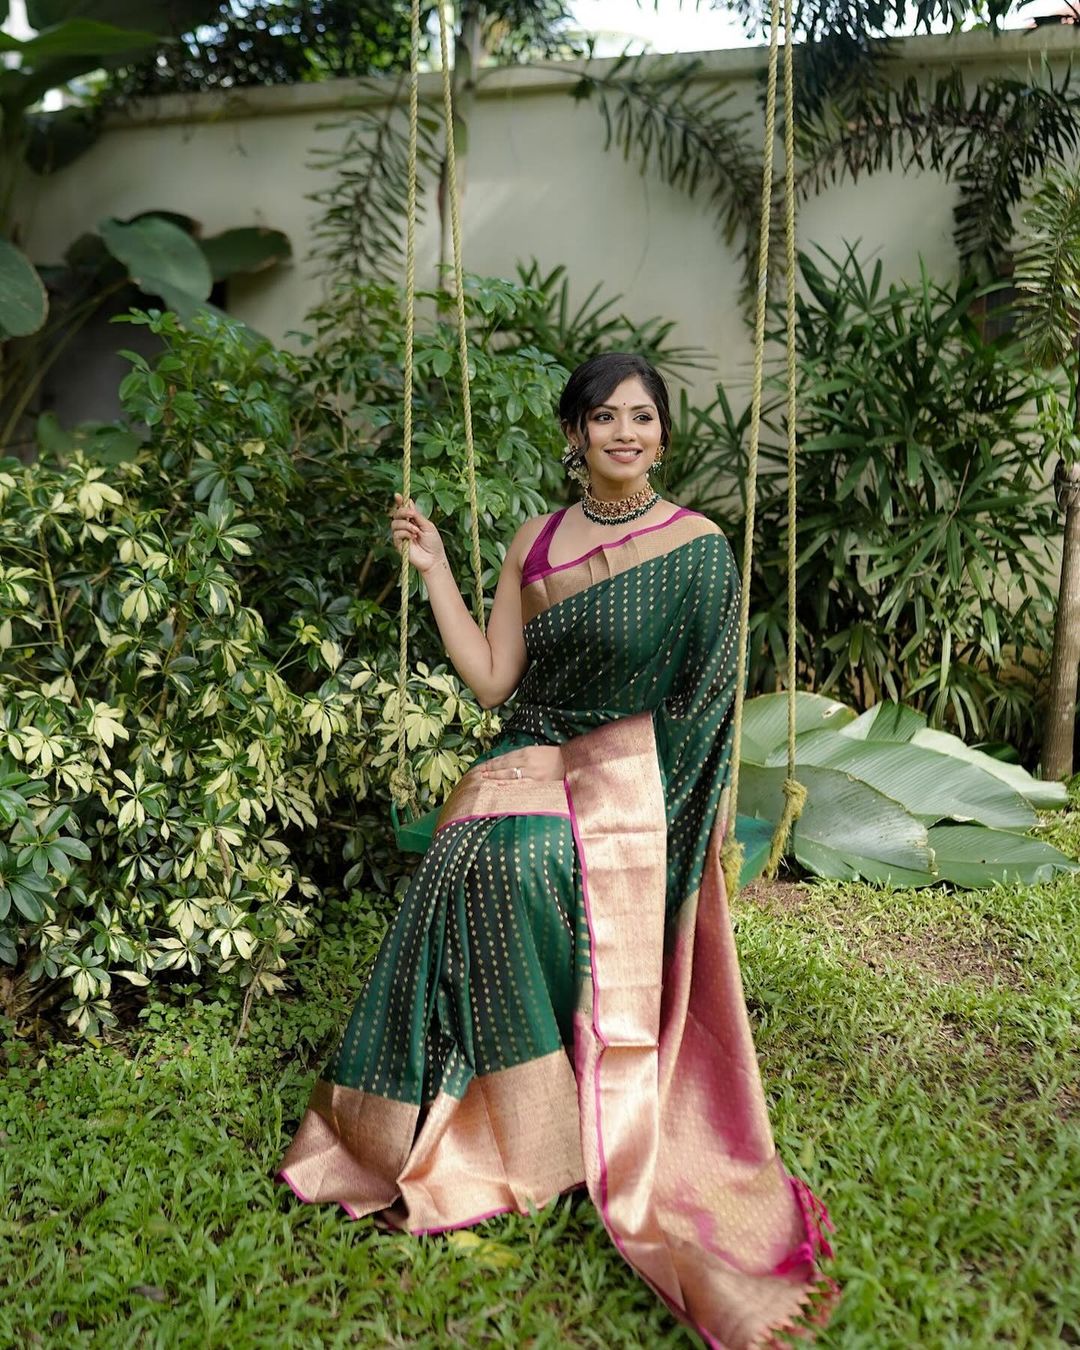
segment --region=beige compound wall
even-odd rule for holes
[[[472,271],[509,277],[518,259],[536,258],[545,270],[566,263],[578,299],[599,282],[606,294],[622,293],[624,311],[636,318],[658,315],[677,320],[679,340],[714,353],[715,369],[694,377],[692,392],[705,396],[714,377],[723,380],[737,404],[749,385],[750,342],[738,306],[739,260],[723,241],[704,198],[693,200],[604,147],[604,126],[596,106],[569,98],[574,73],[564,69],[490,72],[483,78],[473,116],[463,219],[466,265]],[[299,326],[320,288],[310,257],[311,194],[327,177],[310,166],[311,151],[341,134],[319,127],[338,116],[357,88],[343,80],[334,84],[163,98],[111,123],[91,152],[55,177],[27,184],[18,205],[26,247],[37,262],[55,262],[86,224],[151,209],[170,209],[196,217],[207,234],[246,223],[284,229],[294,245],[295,261],[271,275],[231,286],[228,308],[276,340]],[[861,240],[864,257],[881,257],[888,277],[915,277],[920,255],[937,277],[956,271],[951,228],[955,191],[936,174],[891,172],[831,187],[803,205],[799,222],[800,243],[838,251],[846,240]],[[910,39],[898,44],[901,74],[959,62],[970,81],[983,74],[1030,74],[1046,54],[1062,68],[1076,43],[1075,30],[1060,28],[993,38],[987,34]],[[731,86],[735,108],[745,108],[757,136],[761,116],[755,96],[764,53],[750,49],[707,54],[708,78]],[[432,210],[418,242],[423,278],[432,279],[439,249]],[[424,91],[435,96],[438,77],[429,76]]]

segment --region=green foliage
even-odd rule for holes
[[[1047,366],[1060,365],[1068,370],[1072,419],[1076,421],[1077,353],[1077,338],[1080,331],[1080,173],[1049,172],[1034,192],[1023,217],[1023,246],[1015,260],[1014,283],[1021,294],[1020,331],[1033,360]],[[1069,457],[1076,458],[1074,446]]]
[[[1067,856],[1030,832],[1037,826],[1035,808],[1063,808],[1068,801],[1062,784],[1039,782],[1020,768],[965,745],[958,737],[928,728],[925,717],[902,704],[880,703],[858,717],[844,705],[816,694],[797,694],[795,775],[807,791],[806,805],[789,839],[789,850],[799,864],[817,876],[846,880],[862,879],[897,886],[921,886],[940,881],[981,889],[1004,881],[1030,884],[1051,879],[1056,872],[1079,870]],[[780,818],[787,761],[787,698],[782,695],[768,695],[746,702],[738,808],[773,822]]]
[[[50,301],[35,266],[0,238],[0,277],[9,283],[0,290],[0,339],[17,333],[25,340],[8,344],[0,364],[0,447],[16,449],[19,427],[45,376],[77,331],[96,315],[108,300],[126,295],[132,305],[147,295],[160,298],[185,317],[208,307],[213,283],[241,273],[253,273],[272,267],[290,255],[292,246],[282,232],[261,227],[237,228],[199,239],[197,222],[180,214],[147,212],[127,222],[109,218],[98,223],[99,234],[87,230],[67,248],[63,265],[41,269],[49,281]]]
[[[135,355],[121,391],[124,408],[146,441],[132,457],[102,465],[77,448],[27,465],[4,460],[0,492],[0,728],[8,759],[0,769],[1,957],[18,962],[16,1006],[28,1007],[60,984],[69,1022],[83,1033],[110,1021],[114,979],[141,985],[162,972],[182,972],[260,992],[280,989],[287,950],[309,927],[321,872],[338,884],[343,862],[379,881],[395,865],[385,851],[386,784],[396,741],[396,592],[399,564],[385,517],[400,475],[403,323],[397,294],[352,286],[315,314],[307,353],[291,356],[210,315],[183,326],[173,314],[138,316],[165,344],[154,365]],[[549,356],[528,348],[502,355],[497,342],[523,297],[510,283],[469,281],[474,408],[479,422],[478,493],[488,593],[516,522],[545,507],[543,492],[559,475],[552,404],[566,374]],[[454,325],[437,315],[416,340],[414,497],[440,523],[458,576],[466,577],[468,519]],[[426,607],[417,605],[405,730],[425,805],[439,802],[475,755],[481,711],[439,660],[442,650]],[[353,324],[364,313],[362,344]]]
[[[959,68],[931,80],[912,76],[900,82],[887,79],[876,64],[865,78],[853,80],[801,117],[797,130],[802,165],[797,182],[801,196],[820,190],[827,184],[897,166],[904,172],[929,168],[945,175],[960,186],[955,215],[955,240],[963,267],[981,278],[999,276],[1014,230],[1013,214],[1033,179],[1050,168],[1072,162],[1080,142],[1080,99],[1072,86],[1071,70],[1057,80],[1049,69],[1030,80],[999,78],[981,80],[970,91]]]
[[[880,264],[867,274],[851,250],[842,261],[801,259],[805,290],[797,303],[800,370],[798,564],[800,684],[863,708],[881,699],[909,702],[927,714],[933,726],[952,725],[963,735],[998,736],[1025,744],[1033,735],[1035,677],[1048,648],[1054,605],[1046,553],[1059,533],[1053,505],[1044,489],[1044,465],[1061,429],[1048,379],[1032,371],[1015,344],[984,340],[969,313],[976,292],[969,286],[883,284]],[[752,615],[756,688],[772,689],[785,663],[786,493],[782,444],[766,437]]]
[[[0,339],[32,333],[43,325],[48,309],[47,293],[39,275],[28,258],[12,244],[0,237],[0,277],[4,298],[3,308],[0,312]]]
[[[177,40],[111,74],[100,96],[109,105],[167,93],[315,82],[338,78],[362,79],[372,75],[390,75],[408,68],[410,45],[409,0],[259,0],[222,0],[205,6],[204,21],[193,27],[185,16],[173,27]],[[479,20],[484,53],[499,64],[574,55],[580,47],[570,27],[571,17],[563,0],[488,0],[472,7],[470,17]],[[430,0],[421,0],[421,58],[429,62],[439,43],[431,37],[436,9]]]

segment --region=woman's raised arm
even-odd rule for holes
[[[516,688],[526,668],[520,592],[522,563],[545,518],[532,518],[518,530],[505,556],[485,636],[472,617],[451,571],[438,530],[431,520],[422,515],[411,501],[403,506],[400,494],[395,494],[395,506],[391,513],[393,542],[399,549],[406,538],[410,541],[410,561],[423,576],[436,622],[450,660],[462,680],[470,687],[482,707],[495,707],[506,701]]]

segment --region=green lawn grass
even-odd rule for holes
[[[140,1025],[114,1045],[31,1047],[5,1030],[0,1036],[0,1309],[0,1346],[112,1347],[511,1346],[686,1347],[696,1344],[619,1259],[584,1195],[568,1196],[537,1216],[491,1220],[470,1233],[423,1240],[379,1234],[368,1220],[351,1223],[333,1206],[303,1206],[269,1177],[300,1115],[315,1069],[343,1023],[381,930],[381,919],[361,911],[324,929],[292,967],[293,994],[257,1005],[238,1049],[235,1006],[203,998],[149,1006]],[[744,979],[778,1147],[827,1203],[837,1227],[835,1274],[845,1299],[819,1345],[855,1349],[1080,1345],[1080,881],[979,893],[891,892],[854,885],[819,885],[740,895],[734,909]],[[1052,838],[1075,857],[1080,851],[1080,814],[1057,821]]]

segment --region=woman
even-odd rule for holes
[[[319,1081],[280,1174],[303,1200],[336,1200],[354,1217],[371,1212],[414,1233],[433,1233],[544,1203],[584,1181],[620,1251],[676,1313],[715,1347],[765,1347],[777,1332],[827,1321],[838,1287],[816,1268],[819,1254],[830,1256],[825,1208],[802,1181],[787,1174],[774,1150],[745,1007],[719,861],[736,667],[738,580],[727,539],[707,518],[662,499],[648,481],[671,441],[669,398],[662,377],[640,357],[616,353],[594,357],[574,371],[559,402],[568,469],[585,487],[581,503],[523,524],[508,549],[485,637],[467,612],[434,525],[398,495],[391,535],[420,573],[453,666],[486,708],[518,696],[500,737],[455,786],[325,1076]]]

